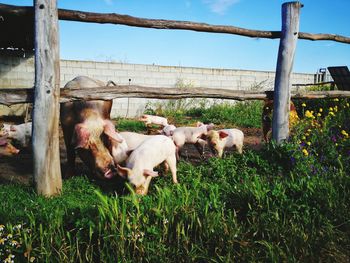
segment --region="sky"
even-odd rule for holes
[[[120,25],[86,23],[66,21],[59,21],[60,41],[60,54],[62,59],[131,63],[228,69],[237,69],[275,71],[279,44],[279,39],[262,39],[250,38],[236,35],[207,33],[181,30],[166,30],[139,28]],[[256,30],[281,31],[281,5],[288,1],[274,0],[58,0],[58,8],[103,13],[113,13],[124,14],[144,18],[176,20],[233,26]],[[305,0],[300,2],[305,6],[301,9],[300,22],[300,32],[337,34],[350,37],[350,0]],[[346,65],[350,68],[350,44],[339,43],[332,41],[321,41],[299,40],[297,44],[293,72],[302,73],[316,73],[319,68]],[[0,0],[0,3],[26,6],[33,5],[33,0]]]

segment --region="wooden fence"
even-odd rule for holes
[[[34,0],[34,7],[21,7],[4,5],[0,4],[0,14],[32,15],[34,11],[35,23],[35,89],[24,89],[0,90],[0,103],[7,105],[34,101],[33,130],[34,178],[37,192],[46,196],[59,194],[62,188],[58,143],[59,103],[79,99],[111,99],[121,97],[137,97],[171,99],[190,97],[220,98],[240,100],[255,99],[263,99],[268,96],[263,92],[234,91],[230,90],[201,88],[181,89],[165,89],[136,86],[98,87],[98,89],[70,90],[59,90],[59,58],[58,19],[85,22],[121,24],[132,26],[161,29],[178,29],[204,32],[234,34],[248,37],[263,38],[280,38],[280,43],[276,70],[273,125],[273,138],[279,143],[288,138],[288,122],[290,98],[319,98],[350,97],[350,92],[336,91],[301,93],[291,94],[290,89],[291,85],[290,81],[297,39],[318,40],[330,40],[350,44],[350,38],[343,36],[331,34],[312,34],[299,32],[299,14],[302,6],[300,2],[290,2],[282,4],[282,31],[266,31],[252,30],[230,26],[214,25],[184,21],[177,21],[153,19],[146,19],[116,14],[101,14],[69,10],[57,9],[57,0]]]

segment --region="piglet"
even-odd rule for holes
[[[8,134],[8,138],[12,139],[16,142],[22,147],[29,147],[30,145],[32,134],[32,122],[26,122],[28,123],[23,123],[18,125],[4,124],[1,130],[2,135],[3,134]]]
[[[219,157],[222,158],[223,152],[225,148],[234,147],[236,147],[237,151],[241,154],[242,154],[244,135],[242,131],[238,129],[223,129],[218,131],[212,130],[210,131],[207,136],[207,141],[209,146],[212,150],[217,152]]]
[[[147,195],[148,190],[151,179],[158,176],[157,172],[153,171],[153,168],[164,162],[167,171],[169,167],[172,174],[173,182],[177,184],[176,153],[176,148],[173,142],[170,138],[163,135],[155,135],[146,140],[132,152],[126,162],[126,166],[124,167],[117,165],[117,170],[119,175],[127,179],[135,188],[136,193],[142,195]]]
[[[212,130],[214,126],[214,124],[209,124],[197,123],[197,127],[180,127],[173,130],[172,138],[176,146],[176,153],[178,160],[179,158],[179,151],[183,146],[185,143],[194,144],[198,150],[202,155],[204,146],[208,143],[202,138],[207,135],[208,131]]]
[[[7,136],[1,136],[0,139],[0,157],[3,156],[11,156],[15,155],[19,153],[19,150],[13,146],[9,141],[8,143]]]
[[[158,116],[150,115],[145,115],[147,114],[143,115],[142,115],[139,120],[143,122],[147,125],[154,124],[158,125],[167,126],[168,124],[168,122],[166,118]]]

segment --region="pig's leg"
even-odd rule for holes
[[[203,155],[204,153],[204,148],[207,143],[206,141],[202,139],[198,139],[196,143],[194,144],[200,155]]]
[[[176,162],[176,158],[175,154],[174,154],[170,156],[165,160],[167,164],[168,164],[172,175],[173,181],[176,185],[178,183],[177,178],[177,173]]]
[[[239,153],[242,154],[242,152],[243,144],[239,144],[241,143],[237,144],[236,143],[236,148]]]
[[[167,162],[165,161],[163,162],[164,166],[164,176],[168,173],[169,169],[169,166]]]

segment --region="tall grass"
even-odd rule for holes
[[[181,161],[178,165],[179,185],[173,185],[169,176],[155,178],[152,182],[148,196],[143,197],[136,195],[128,185],[123,195],[108,191],[84,177],[77,177],[64,181],[62,196],[48,199],[36,195],[32,188],[16,185],[0,185],[0,192],[0,222],[6,226],[6,231],[13,231],[21,245],[4,249],[0,242],[1,261],[10,252],[21,262],[33,259],[37,262],[241,262],[350,262],[350,179],[349,124],[349,101],[333,101],[332,110],[323,116],[306,114],[288,142],[281,145],[268,144],[260,151],[247,150],[243,155],[233,154],[224,159],[212,158],[207,162],[197,166]],[[24,226],[20,231],[12,229],[17,224]]]

